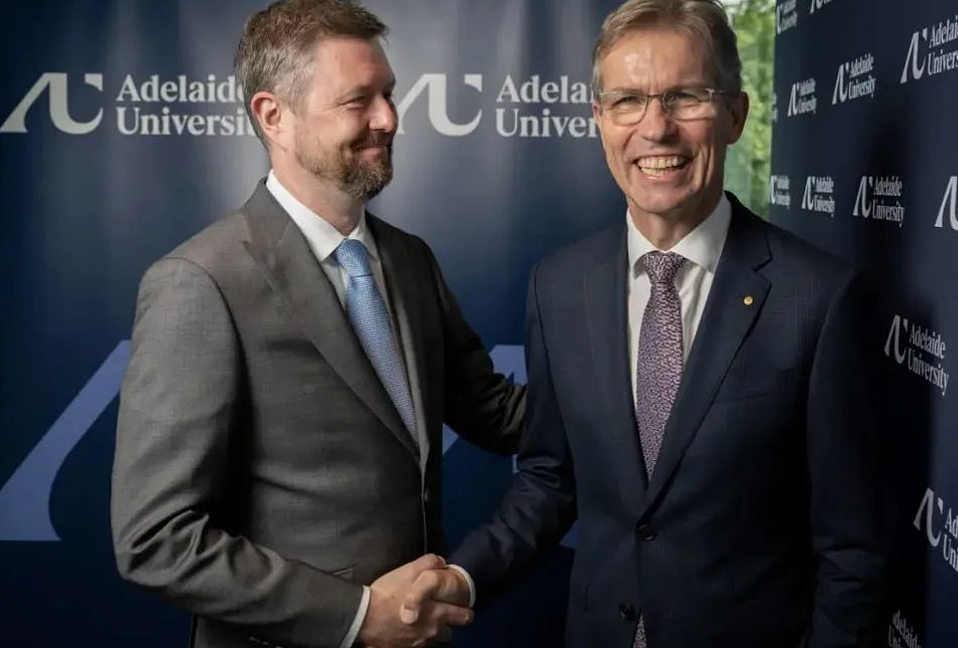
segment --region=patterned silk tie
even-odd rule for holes
[[[360,241],[352,239],[344,239],[336,249],[334,254],[340,266],[344,268],[349,276],[345,299],[347,315],[363,349],[411,435],[416,440],[416,420],[409,387],[403,363],[399,353],[390,318],[384,299],[377,287],[370,265],[368,251]]]
[[[643,315],[638,347],[636,381],[636,414],[640,440],[648,474],[651,478],[662,443],[664,431],[681,379],[683,364],[681,307],[673,278],[686,259],[675,253],[649,252],[641,258],[650,280],[651,294]]]
[[[683,364],[681,309],[674,277],[686,259],[675,253],[649,252],[641,258],[651,283],[650,297],[643,315],[637,355],[636,390],[636,416],[641,446],[649,479],[653,473],[664,436],[664,431],[681,379]],[[648,648],[643,617],[640,616],[632,648]]]

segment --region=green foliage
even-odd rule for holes
[[[773,92],[775,22],[775,0],[742,0],[736,3],[727,3],[727,9],[737,38],[742,65],[743,89],[749,94],[750,108],[745,130],[740,141],[729,149],[725,169],[726,187],[738,196],[746,206],[764,217],[767,215],[771,149],[771,119]]]

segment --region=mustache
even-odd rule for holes
[[[391,149],[393,140],[393,135],[391,134],[377,132],[371,134],[353,145],[353,148],[357,150],[374,147],[385,147]]]

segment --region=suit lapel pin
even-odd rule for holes
[[[743,302],[746,306],[750,306],[753,304],[754,300],[752,296],[748,295],[744,297]]]

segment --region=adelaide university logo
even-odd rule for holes
[[[776,33],[780,34],[796,27],[798,23],[797,0],[785,0],[776,5]]]
[[[791,203],[790,182],[790,177],[787,175],[771,175],[769,186],[769,205],[785,207],[786,209],[790,208]]]
[[[806,182],[801,204],[801,209],[809,211],[828,214],[833,217],[835,212],[834,187],[834,179],[830,176],[808,176]]]
[[[862,176],[860,182],[853,209],[853,215],[866,219],[896,223],[898,227],[902,227],[905,215],[905,209],[900,202],[903,190],[903,181],[897,176],[878,177],[874,176]]]
[[[943,228],[949,226],[954,231],[958,231],[958,212],[956,212],[956,194],[958,194],[958,176],[951,176],[947,186],[937,216],[934,227],[939,228]]]
[[[397,105],[397,110],[399,117],[398,133],[403,133],[403,119],[410,107],[423,92],[427,93],[428,118],[434,129],[440,134],[451,137],[460,137],[471,134],[479,126],[483,110],[479,109],[473,119],[464,124],[458,124],[453,122],[448,115],[447,106],[447,98],[448,92],[446,74],[423,74]],[[478,74],[466,74],[463,78],[464,84],[482,93],[482,76]]]
[[[958,574],[958,516],[934,490],[927,488],[913,521],[914,528],[924,532],[928,544],[933,548],[941,548],[941,558]]]
[[[26,122],[26,115],[35,102],[47,91],[50,118],[54,126],[62,132],[73,135],[82,135],[90,133],[98,127],[103,117],[102,107],[93,119],[84,122],[72,119],[68,107],[68,77],[67,73],[48,72],[42,74],[0,126],[0,133],[27,133]],[[83,76],[85,84],[103,92],[103,74],[88,73]]]
[[[877,81],[873,75],[874,57],[872,53],[867,53],[855,59],[839,65],[833,92],[832,105],[843,103],[847,101],[866,97],[873,98]]]
[[[900,80],[901,84],[919,80],[925,77],[958,70],[958,14],[952,17],[914,32],[910,39]]]
[[[948,345],[942,335],[929,327],[924,327],[897,314],[893,318],[884,348],[884,354],[897,364],[906,367],[911,373],[936,388],[942,397],[946,396],[950,376],[944,364]]]
[[[790,117],[807,114],[815,114],[817,110],[816,81],[813,77],[792,84],[787,110],[786,117]]]
[[[887,639],[887,644],[888,648],[921,648],[917,630],[900,610],[896,610],[892,617],[888,630]]]

